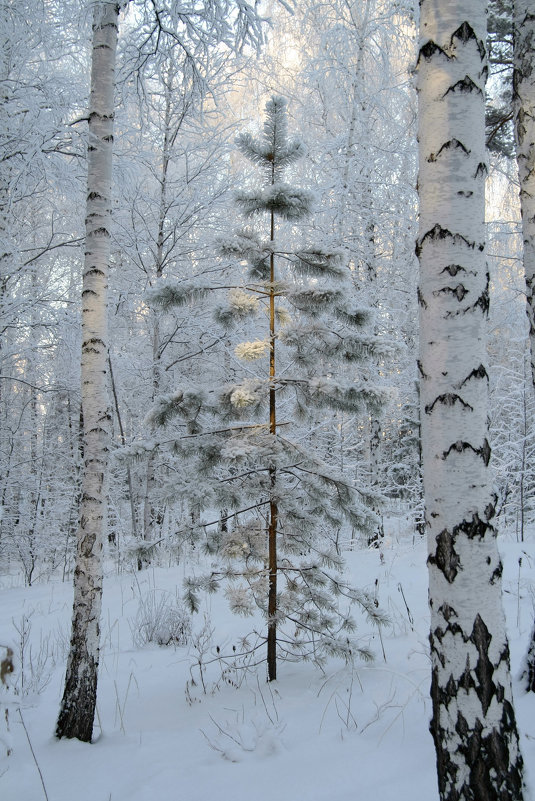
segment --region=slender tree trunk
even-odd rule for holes
[[[127,443],[123,425],[114,377],[111,359],[108,354],[108,364],[109,368],[110,382],[121,441],[123,448]],[[128,488],[130,504],[131,526],[131,532],[134,542],[137,538],[137,520],[135,500],[131,470],[129,462],[126,466]]]
[[[112,164],[115,66],[119,7],[116,2],[97,2],[94,7],[92,60],[88,150],[88,180],[86,218],[86,243],[82,298],[82,349],[81,372],[84,437],[84,459],[75,573],[72,631],[64,691],[56,729],[56,736],[91,741],[96,703],[102,590],[102,563],[103,531],[106,519],[106,480],[111,421],[106,383],[107,361],[107,293],[112,197]]]
[[[277,538],[278,510],[276,498],[276,467],[272,464],[269,469],[270,485],[270,497],[268,535],[269,581],[268,604],[268,627],[267,650],[268,681],[276,680],[277,667],[276,662],[276,651],[277,629],[276,623],[277,605]],[[270,384],[269,397],[270,433],[274,438],[276,434],[276,428],[275,355],[275,278],[275,264],[274,253],[270,255],[270,294],[269,298],[270,334],[270,364],[269,368]],[[274,242],[275,232],[274,215],[272,211],[271,216],[271,241]]]
[[[166,72],[164,84],[165,97],[164,130],[161,167],[159,179],[160,189],[158,216],[158,226],[156,240],[156,250],[154,266],[154,277],[157,282],[161,278],[164,270],[164,247],[168,214],[168,173],[171,156],[171,148],[180,127],[180,122],[174,130],[172,126],[172,107],[174,87],[174,75],[173,68],[170,63]],[[156,507],[154,501],[154,491],[156,486],[155,465],[155,457],[151,454],[147,460],[143,514],[143,539],[149,542],[155,539],[155,527],[163,523],[163,516]],[[159,319],[155,311],[153,319],[152,344],[152,387],[151,402],[161,393],[162,375],[161,359],[162,355],[162,345]],[[140,563],[149,563],[150,559],[146,553]]]
[[[485,259],[484,194],[485,171],[484,93],[486,72],[486,2],[478,0],[468,4],[459,0],[422,0],[419,55],[420,227],[417,249],[420,260],[420,357],[424,486],[429,554],[429,599],[431,611],[432,713],[431,730],[436,747],[439,793],[443,801],[519,801],[523,798],[522,763],[512,701],[508,647],[501,601],[501,564],[492,523],[495,502],[488,467],[490,455],[487,426],[488,377],[486,367],[485,327],[488,309],[488,276]]]

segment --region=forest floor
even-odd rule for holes
[[[427,727],[430,716],[426,544],[406,531],[402,518],[389,520],[382,549],[351,550],[345,556],[355,584],[373,593],[392,620],[380,636],[362,619],[357,635],[376,652],[375,662],[351,667],[332,661],[323,674],[310,663],[280,663],[278,681],[267,684],[264,666],[234,671],[213,657],[228,653],[251,628],[248,620],[231,615],[222,594],[210,596],[194,619],[188,646],[140,645],[140,614],[172,603],[191,564],[117,573],[111,562],[104,586],[103,647],[98,693],[98,717],[93,744],[54,740],[53,733],[61,695],[71,616],[72,586],[54,579],[25,588],[14,575],[0,578],[0,644],[13,647],[18,665],[9,692],[0,696],[0,798],[5,801],[163,801],[174,799],[236,801],[331,801],[405,801],[437,799],[434,747]],[[535,789],[535,696],[524,694],[517,678],[533,621],[535,597],[535,531],[527,542],[516,543],[513,536],[501,536],[500,547],[504,560],[504,603],[508,621],[517,716],[529,786]],[[199,660],[203,665],[204,689],[199,672]],[[7,707],[9,732],[3,717]],[[13,750],[5,757],[6,744]]]

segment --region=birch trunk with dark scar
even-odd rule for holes
[[[535,59],[533,54],[535,46],[535,10],[531,0],[514,0],[514,59],[513,82],[513,103],[515,118],[516,152],[520,185],[520,199],[524,250],[523,255],[527,295],[527,310],[529,322],[532,380],[535,387],[535,189]]]
[[[439,791],[442,801],[521,801],[523,794],[522,765],[511,692],[509,653],[501,604],[501,566],[493,523],[495,501],[491,488],[487,418],[488,377],[486,367],[485,327],[488,308],[488,276],[485,258],[484,198],[485,162],[484,98],[486,71],[486,4],[480,0],[469,4],[456,0],[421,0],[419,71],[420,154],[419,161],[420,226],[417,250],[420,261],[420,352],[422,436],[431,615],[432,705],[431,730],[436,747]]]
[[[530,0],[516,0],[514,4],[514,46],[513,101],[515,123],[516,153],[519,174],[523,240],[523,257],[526,287],[526,310],[528,315],[531,371],[532,387],[535,392],[535,192],[535,59],[533,54],[535,46],[535,10]],[[526,690],[535,692],[535,624],[534,624],[526,657],[523,679]]]
[[[88,170],[86,219],[86,241],[82,297],[82,355],[81,366],[83,429],[83,471],[76,558],[72,630],[64,690],[56,730],[56,737],[77,738],[85,742],[91,742],[96,702],[102,592],[102,559],[103,533],[107,515],[106,480],[111,422],[111,417],[106,382],[108,349],[107,342],[107,294],[112,198],[112,165],[115,67],[119,5],[115,2],[97,2],[94,7],[90,106],[89,111]]]

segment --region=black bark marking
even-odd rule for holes
[[[418,258],[421,254],[425,242],[428,238],[431,241],[438,241],[450,238],[456,243],[463,243],[472,250],[476,248],[476,243],[469,240],[461,234],[455,233],[443,228],[437,223],[433,228],[428,231],[417,241],[415,250]]]
[[[88,200],[105,200],[106,198],[100,194],[96,192],[93,191],[88,194],[87,199]]]
[[[455,287],[444,287],[438,290],[433,293],[436,297],[440,294],[450,294],[454,296],[460,303],[469,292],[462,284],[459,284]]]
[[[473,309],[480,307],[484,314],[488,314],[490,304],[488,287],[486,288],[473,305]]]
[[[427,309],[429,307],[428,306],[422,295],[420,288],[418,287],[417,291],[417,295],[418,303],[423,309]]]
[[[473,191],[471,190],[459,190],[457,193],[457,195],[462,196],[469,198],[473,195]]]
[[[496,581],[502,580],[501,579],[503,572],[503,566],[501,562],[500,562],[493,572],[489,580],[490,585],[494,585]]]
[[[488,374],[484,365],[480,363],[480,365],[469,373],[458,386],[459,389],[463,387],[467,382],[474,378],[479,379],[484,379],[489,380]]]
[[[454,618],[459,617],[453,608],[447,604],[443,604],[440,608],[439,611],[448,622]]]
[[[485,508],[484,512],[486,520],[489,521],[494,518],[495,514],[495,510],[497,499],[496,493],[493,493],[492,498],[492,502],[489,502]]]
[[[448,407],[453,407],[457,402],[461,404],[463,408],[473,411],[473,407],[464,401],[462,397],[454,393],[444,393],[444,394],[437,396],[433,402],[425,406],[425,411],[428,415],[433,411],[435,404],[440,403]]]
[[[103,227],[99,227],[89,232],[88,236],[105,237],[110,237],[110,233],[107,229]]]
[[[477,167],[473,178],[477,178],[481,176],[486,177],[488,174],[488,168],[486,163],[482,162],[480,162]]]
[[[94,110],[89,114],[88,120],[91,121],[95,119],[102,121],[114,121],[114,114],[112,113],[107,115],[105,114],[101,114]]]
[[[451,40],[451,44],[454,45],[454,40],[457,39],[464,44],[471,40],[475,41],[481,58],[482,60],[485,56],[486,51],[484,42],[482,40],[478,39],[471,25],[465,20],[461,25],[452,35]]]
[[[432,671],[431,693],[433,708],[430,730],[435,743],[440,796],[443,801],[519,801],[523,796],[522,770],[523,762],[518,750],[518,740],[513,709],[509,701],[505,700],[505,692],[502,685],[493,683],[494,671],[504,661],[509,662],[508,650],[506,646],[495,667],[490,661],[487,650],[492,638],[478,614],[471,635],[463,638],[464,642],[472,641],[478,652],[478,661],[473,673],[468,665],[457,681],[451,675],[441,687],[439,669],[435,666]],[[483,713],[471,727],[460,710],[456,712],[455,731],[460,742],[456,750],[451,749],[452,731],[441,723],[441,709],[448,710],[463,692],[469,692],[472,688],[480,699]],[[485,715],[494,696],[502,706],[502,717],[498,725],[489,731],[489,727],[485,720]],[[441,637],[430,636],[431,650],[442,666],[445,667],[445,658],[439,646],[445,633],[441,631]],[[457,781],[460,765],[465,765],[469,772],[462,786]]]
[[[494,668],[489,658],[488,653],[489,646],[492,639],[487,627],[478,613],[475,620],[473,630],[470,639],[475,646],[478,652],[478,660],[475,669],[475,673],[478,680],[474,686],[482,707],[485,716],[495,693],[496,689],[494,682],[492,681]]]
[[[458,570],[461,564],[460,559],[454,548],[454,536],[445,529],[436,537],[436,546],[435,554],[428,557],[428,562],[437,566],[449,583],[453,583],[458,573]]]
[[[463,93],[467,93],[475,91],[481,95],[483,94],[481,90],[470,77],[471,76],[466,75],[463,79],[461,79],[447,89],[447,90],[442,97],[446,97],[450,92],[453,93],[459,92]]]
[[[452,149],[460,149],[468,156],[471,151],[462,143],[458,139],[454,138],[449,140],[442,145],[436,154],[432,154],[428,157],[427,161],[431,163],[436,162],[437,160],[444,151]]]
[[[447,272],[451,277],[455,277],[459,272],[467,272],[465,268],[458,264],[449,264],[442,270],[440,274]]]
[[[461,453],[469,449],[482,458],[487,467],[490,459],[490,447],[487,439],[485,438],[484,442],[481,448],[476,448],[469,442],[459,440],[449,446],[448,450],[443,452],[442,457],[445,460],[452,452]]]
[[[483,540],[491,527],[488,520],[483,520],[479,517],[478,513],[474,513],[471,520],[466,520],[454,527],[453,532],[455,536],[460,533],[471,540],[478,538],[478,539]]]
[[[439,54],[450,60],[451,58],[442,47],[441,47],[433,41],[429,40],[420,48],[417,63],[418,65],[422,56],[427,62],[431,60],[435,54]]]
[[[419,374],[422,379],[426,379],[430,377],[425,373],[423,369],[422,364],[420,360],[417,360],[417,366]]]

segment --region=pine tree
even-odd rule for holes
[[[190,386],[159,399],[150,417],[154,429],[167,425],[166,446],[183,459],[182,476],[173,476],[174,491],[187,497],[194,482],[206,508],[226,509],[225,524],[207,538],[207,548],[219,565],[210,575],[188,581],[186,595],[192,609],[198,608],[198,590],[213,590],[222,579],[228,582],[226,593],[233,611],[246,615],[259,608],[267,620],[267,634],[259,640],[267,643],[268,680],[276,679],[277,655],[293,658],[311,658],[321,664],[329,653],[351,659],[355,653],[370,657],[349,638],[354,625],[349,609],[356,602],[378,624],[384,619],[370,596],[348,585],[343,576],[343,563],[336,540],[345,523],[368,536],[378,523],[371,506],[378,500],[329,466],[328,455],[318,454],[312,424],[318,425],[319,412],[378,412],[382,400],[380,391],[360,372],[374,356],[384,356],[390,350],[366,330],[370,312],[352,305],[352,282],[342,252],[311,246],[292,247],[296,224],[311,212],[312,194],[284,182],[286,170],[305,153],[302,143],[288,137],[286,100],[275,96],[267,103],[264,130],[261,140],[244,133],[236,142],[247,159],[262,168],[264,180],[260,190],[239,192],[235,199],[245,218],[258,222],[220,245],[221,253],[248,268],[246,280],[230,286],[227,302],[217,307],[216,318],[224,328],[247,325],[255,338],[237,344],[233,353],[244,374],[243,380],[226,384],[217,393]],[[177,285],[165,283],[151,293],[151,302],[165,309],[206,294],[215,288],[194,281]],[[187,435],[169,440],[168,432],[175,417],[187,424]],[[156,436],[148,449],[163,447]]]

